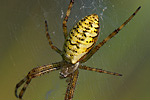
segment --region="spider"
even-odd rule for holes
[[[56,46],[54,46],[51,40],[48,30],[48,25],[46,19],[45,21],[46,37],[48,38],[49,44],[53,50],[54,50],[62,56],[62,61],[50,64],[37,67],[32,69],[27,75],[24,79],[23,79],[16,85],[15,92],[16,97],[22,99],[24,93],[27,87],[33,78],[35,78],[44,74],[47,73],[57,70],[60,70],[60,78],[62,79],[67,78],[70,80],[69,81],[65,95],[65,100],[72,100],[76,84],[78,78],[79,70],[80,69],[98,72],[100,73],[104,73],[118,76],[122,76],[123,75],[118,73],[107,71],[102,69],[94,68],[89,67],[85,65],[82,65],[82,63],[86,62],[89,58],[99,50],[103,45],[120,31],[135,15],[140,9],[141,7],[140,5],[135,12],[118,28],[116,29],[107,37],[101,42],[97,45],[95,46],[97,39],[99,35],[99,30],[100,28],[98,15],[96,14],[92,14],[81,19],[73,28],[70,32],[71,33],[67,34],[67,24],[68,18],[70,14],[71,9],[74,3],[74,0],[70,0],[70,3],[67,10],[66,15],[63,21],[63,31],[65,40],[63,48],[63,50],[58,49]],[[24,83],[24,85],[19,94],[18,96],[17,92],[18,88],[23,85]]]

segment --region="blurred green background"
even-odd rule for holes
[[[75,3],[68,21],[68,31],[72,28],[75,23],[85,16],[94,13],[98,14],[100,17],[101,31],[98,42],[99,42],[107,36],[116,28],[120,25],[135,11],[137,7],[141,5],[142,7],[140,11],[137,14],[117,36],[116,36],[99,50],[90,60],[85,63],[86,65],[116,72],[123,74],[123,76],[119,77],[91,72],[80,70],[79,78],[73,100],[150,100],[150,80],[149,76],[150,64],[150,29],[149,31],[150,23],[150,15],[149,11],[150,7],[150,1],[146,0],[85,0],[75,0]],[[34,67],[46,64],[50,64],[54,62],[61,61],[61,57],[54,51],[50,47],[47,40],[45,34],[44,17],[48,21],[49,29],[53,42],[57,47],[61,49],[63,45],[64,40],[62,30],[62,22],[68,6],[69,0],[8,0],[1,0],[0,7],[0,13],[1,11],[0,20],[0,80],[1,78],[0,87],[0,99],[7,100],[18,100],[14,94],[15,85],[22,79],[26,76],[29,71]],[[23,97],[26,100],[63,100],[65,95],[67,84],[64,80],[59,80],[59,71],[55,71],[33,80],[27,89]]]

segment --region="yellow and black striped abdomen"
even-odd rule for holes
[[[64,47],[63,50],[64,48],[64,53],[63,57],[66,61],[71,63],[74,64],[83,59],[81,58],[84,58],[84,55],[90,51],[93,47],[97,40],[97,38],[99,34],[99,20],[98,15],[94,14],[90,15],[85,17],[76,24],[70,32],[68,36],[65,41]]]

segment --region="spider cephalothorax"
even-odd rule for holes
[[[61,76],[60,77],[66,78],[69,74],[73,73],[79,66],[79,62],[78,62],[74,64],[66,62],[67,61],[62,61],[61,64],[61,71],[59,72]]]
[[[107,37],[101,42],[97,45],[95,46],[99,33],[99,28],[100,28],[98,15],[96,14],[92,14],[81,19],[73,28],[70,32],[71,33],[67,34],[67,26],[66,24],[72,7],[74,2],[74,0],[70,0],[70,3],[65,17],[63,23],[63,29],[65,40],[64,44],[63,49],[62,51],[55,46],[53,44],[51,40],[50,36],[48,32],[48,27],[46,19],[45,21],[46,35],[48,39],[49,43],[49,44],[51,47],[53,49],[58,53],[61,55],[63,60],[60,62],[55,63],[47,65],[40,66],[32,69],[24,79],[23,79],[16,85],[15,92],[16,97],[20,98],[21,99],[27,87],[33,78],[43,75],[43,74],[51,72],[51,71],[60,70],[60,78],[69,78],[69,81],[65,96],[65,100],[72,100],[76,84],[79,72],[78,68],[79,69],[82,69],[92,71],[114,75],[118,76],[122,76],[122,75],[117,73],[111,72],[96,68],[93,68],[80,64],[86,62],[93,54],[109,40],[119,32],[135,15],[139,10],[142,7],[140,7],[123,23],[120,27],[116,29]],[[17,95],[17,91],[20,86],[24,84],[22,83],[25,83],[19,94],[19,96]]]

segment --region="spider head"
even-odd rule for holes
[[[65,78],[70,74],[74,72],[78,67],[79,66],[79,62],[78,62],[74,64],[72,64],[67,62],[63,62],[61,68],[60,74],[60,78]]]

